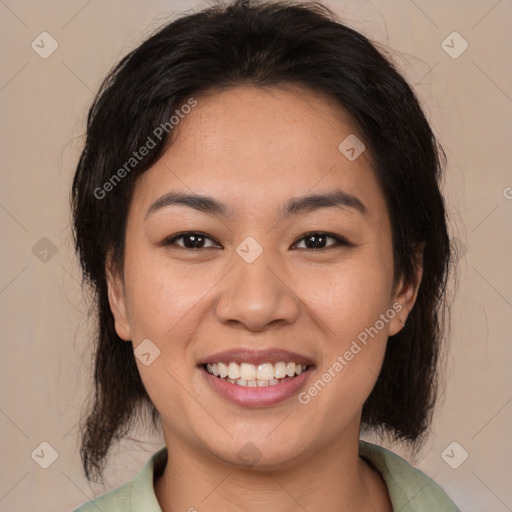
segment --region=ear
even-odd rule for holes
[[[106,271],[109,304],[115,321],[115,328],[117,333],[120,338],[126,341],[130,341],[131,337],[126,306],[123,280],[112,261],[110,254],[107,258]]]
[[[425,244],[421,243],[416,247],[415,262],[415,272],[411,282],[405,282],[403,277],[399,282],[392,299],[392,307],[396,314],[394,318],[390,322],[389,337],[394,335],[403,329],[408,316],[416,301],[423,274],[423,252]]]

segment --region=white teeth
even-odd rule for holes
[[[245,363],[240,364],[240,370],[241,378],[248,381],[251,380],[255,380],[256,378],[256,369],[254,365]]]
[[[287,376],[286,364],[283,362],[279,362],[274,364],[274,372],[275,378],[283,378]]]
[[[228,368],[228,377],[235,380],[240,378],[240,366],[234,362],[230,362]]]
[[[219,362],[217,363],[207,363],[206,368],[209,373],[219,378],[224,379],[231,383],[246,387],[262,387],[276,385],[280,383],[284,378],[291,378],[302,374],[308,367],[304,365],[293,362],[262,363],[256,366],[252,364],[246,363],[238,364],[234,362],[226,363]]]
[[[261,381],[268,381],[273,378],[274,378],[274,368],[272,364],[268,363],[263,363],[258,366],[257,373],[257,379]]]
[[[228,374],[228,370],[227,366],[223,363],[218,363],[219,377],[222,378],[226,378]]]

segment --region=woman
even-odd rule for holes
[[[88,479],[100,477],[112,442],[121,438],[146,406],[156,427],[160,420],[166,446],[154,454],[133,480],[77,510],[132,511],[227,510],[454,511],[459,509],[431,479],[388,450],[360,440],[361,429],[372,430],[418,447],[428,427],[436,393],[437,359],[442,336],[450,253],[443,198],[439,190],[443,154],[410,87],[387,60],[365,37],[340,23],[331,11],[316,3],[251,3],[241,0],[174,20],[125,57],[106,79],[89,113],[86,144],[77,168],[72,193],[76,245],[85,277],[95,292],[98,316],[94,401],[82,429],[81,456]]]

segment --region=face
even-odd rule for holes
[[[368,151],[354,159],[351,151],[339,143],[356,134],[343,110],[333,101],[301,88],[261,88],[245,86],[197,97],[197,104],[175,129],[175,141],[158,162],[137,180],[128,216],[123,275],[109,274],[109,297],[119,336],[133,343],[137,364],[144,384],[161,417],[168,448],[181,446],[201,457],[213,457],[238,466],[247,453],[260,468],[279,468],[326,451],[334,443],[359,437],[361,409],[379,374],[388,337],[399,331],[414,302],[417,289],[399,282],[394,285],[391,228],[385,200],[371,167]],[[209,200],[177,201],[174,194],[207,196]]]

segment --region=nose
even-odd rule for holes
[[[246,262],[240,257],[236,256],[233,270],[223,279],[219,298],[216,304],[216,315],[219,321],[229,324],[237,324],[251,331],[262,331],[271,325],[292,323],[298,318],[300,301],[293,291],[293,284],[285,271],[270,256],[269,251],[264,250],[256,260],[250,263]]]

